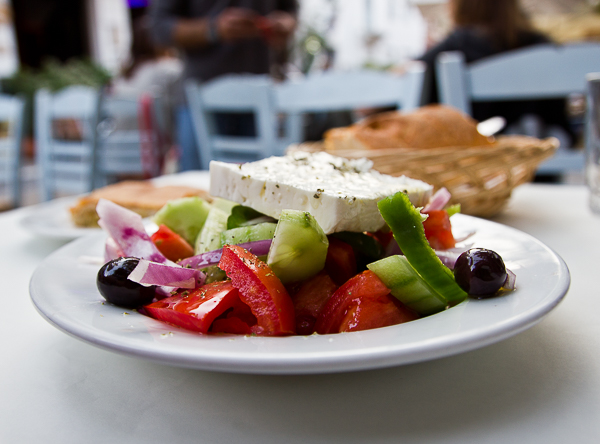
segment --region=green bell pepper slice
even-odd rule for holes
[[[406,194],[402,191],[378,201],[378,206],[380,213],[391,230],[398,245],[410,264],[431,288],[437,292],[451,306],[458,304],[467,298],[467,293],[463,291],[455,281],[452,271],[443,264],[429,244],[426,238],[422,222],[423,215],[413,205]]]

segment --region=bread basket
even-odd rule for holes
[[[539,164],[544,160],[552,156],[559,146],[559,142],[556,138],[540,139],[523,136],[500,136],[493,145],[481,147],[453,147],[418,149],[411,148],[385,149],[350,149],[329,151],[330,154],[347,158],[360,158],[365,157],[373,161],[373,167],[380,172],[395,176],[405,175],[409,177],[422,180],[434,186],[436,190],[445,186],[452,194],[452,203],[460,203],[462,213],[476,216],[489,218],[501,212],[506,205],[514,188],[521,184],[531,181]],[[320,151],[324,149],[322,141],[295,145],[288,148],[289,151]]]

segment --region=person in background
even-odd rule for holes
[[[158,45],[178,47],[184,54],[183,80],[193,79],[202,83],[229,73],[273,74],[279,55],[284,52],[295,29],[298,5],[296,0],[156,0],[151,3],[149,13],[154,39]],[[189,110],[184,104],[182,91],[177,115],[178,137],[181,150],[180,170],[198,169],[200,165],[194,139],[192,122]],[[233,135],[250,135],[254,130],[253,115],[217,115],[217,124],[221,133]]]
[[[150,37],[150,23],[147,16],[141,16],[133,21],[132,28],[131,55],[127,65],[123,68],[119,76],[112,80],[109,90],[110,94],[120,97],[139,98],[144,94],[148,94],[153,97],[159,99],[157,103],[160,104],[160,122],[164,137],[168,138],[169,143],[174,137],[174,99],[183,70],[183,62],[173,54],[173,49],[158,47]]]
[[[469,63],[504,52],[533,45],[551,43],[550,39],[542,33],[535,31],[520,6],[518,0],[496,0],[492,1],[472,0],[449,0],[449,8],[454,27],[449,35],[422,55],[419,59],[427,64],[423,104],[438,103],[437,79],[435,73],[435,62],[438,55],[446,51],[461,51],[465,56],[466,62]],[[477,102],[472,104],[473,116],[476,120],[481,121],[494,116],[506,117],[508,129],[522,123],[536,128],[528,130],[538,134],[530,134],[539,137],[551,134],[543,134],[541,128],[544,124],[558,132],[565,143],[572,145],[575,137],[567,117],[566,100],[554,99],[548,100],[492,102]]]
[[[183,70],[183,65],[180,59],[173,54],[173,50],[155,45],[151,37],[150,23],[147,16],[141,16],[133,21],[132,28],[131,55],[127,64],[121,71],[120,76],[114,78],[110,89],[115,93],[128,96],[138,96],[142,93],[155,93],[160,94],[171,89],[180,77]]]

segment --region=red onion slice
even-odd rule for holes
[[[174,264],[168,260],[156,247],[147,233],[143,224],[142,217],[136,213],[120,206],[106,199],[100,199],[96,208],[97,212],[100,217],[99,224],[113,239],[123,253],[128,256],[149,260],[153,262]]]
[[[433,210],[443,210],[450,200],[451,194],[444,186],[434,193],[434,194],[429,201],[421,211],[422,213],[426,213]]]
[[[108,236],[105,242],[105,246],[104,257],[105,263],[117,258],[121,257],[125,257],[125,254],[121,251],[119,247],[115,241],[112,237]]]
[[[218,264],[221,258],[222,253],[222,249],[207,252],[179,261],[178,264],[183,267],[188,267],[198,269],[206,268],[206,267]],[[273,239],[268,239],[264,240],[238,244],[241,247],[249,251],[257,256],[262,256],[268,254],[269,249]]]
[[[401,255],[403,254],[398,244],[394,238],[392,238],[389,242],[385,249],[385,256],[387,257],[395,255]]]
[[[448,249],[444,250],[435,250],[436,255],[438,256],[444,265],[445,265],[452,270],[454,268],[456,261],[461,254],[471,248],[472,244],[462,246]]]
[[[516,275],[511,270],[507,269],[506,268],[507,276],[505,283],[503,284],[503,288],[507,290],[515,290],[516,286]]]
[[[181,288],[188,288],[192,289],[204,283],[205,275],[196,269],[186,268],[176,265],[161,264],[150,261],[144,259],[140,259],[138,264],[128,277],[129,280],[145,285],[154,285]]]
[[[222,249],[210,251],[191,257],[183,259],[177,263],[181,266],[196,269],[201,269],[210,266],[218,264],[221,258],[222,254]]]
[[[468,231],[462,232],[457,235],[453,235],[456,243],[463,242],[471,237],[476,234],[476,230],[472,230]]]
[[[453,251],[447,250],[435,250],[436,254],[443,264],[447,267],[452,270],[453,269],[458,258],[462,252]]]

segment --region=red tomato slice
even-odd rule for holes
[[[295,320],[293,303],[285,287],[268,266],[254,255],[241,247],[234,245],[225,245],[223,249],[222,256],[218,266],[226,272],[232,283],[239,291],[241,301],[248,305],[257,320],[257,325],[253,327],[253,332],[262,335],[287,335],[295,333]]]
[[[329,242],[325,264],[325,269],[332,279],[338,286],[343,284],[357,273],[357,263],[355,254],[353,248],[347,243],[330,235],[328,238]]]
[[[432,210],[427,213],[428,217],[423,224],[425,230],[425,234],[432,248],[437,249],[443,249],[454,248],[456,244],[454,237],[453,238],[451,223],[448,214],[446,210]]]
[[[338,332],[346,332],[371,329],[398,324],[418,319],[419,315],[417,313],[405,306],[393,296],[390,294],[374,298],[370,298],[362,303],[357,305],[353,305],[347,312],[339,327]]]
[[[162,254],[170,260],[176,262],[180,260],[194,255],[194,249],[185,239],[170,229],[165,225],[160,225],[158,230],[150,238]]]
[[[257,319],[252,313],[250,307],[244,303],[238,298],[234,303],[232,308],[227,311],[213,322],[209,332],[214,333],[241,334],[243,335],[252,333],[252,327],[257,324]]]
[[[391,231],[387,230],[388,231],[379,230],[379,231],[372,233],[368,233],[366,234],[370,235],[376,239],[380,242],[384,249],[388,247],[388,245],[393,239],[393,234]]]
[[[215,320],[212,325],[210,332],[213,333],[240,334],[244,335],[253,333],[250,326],[239,318],[235,317],[228,317],[226,318],[220,318]]]
[[[233,306],[232,310],[227,312],[227,318],[236,318],[243,322],[251,327],[257,325],[257,318],[253,314],[249,306],[243,302],[238,298],[235,302]]]
[[[356,331],[387,326],[415,319],[401,312],[397,305],[389,294],[389,290],[373,272],[367,270],[352,278],[339,288],[329,299],[320,314],[315,325],[316,332],[320,334],[335,333],[343,331]]]
[[[192,291],[181,291],[175,295],[150,304],[144,307],[145,311],[153,318],[193,331],[207,333],[214,320],[228,310],[240,303],[238,291],[228,280],[204,285]]]
[[[297,292],[292,297],[295,309],[296,323],[296,333],[302,335],[309,335],[315,332],[314,327],[318,316],[327,301],[334,293],[338,287],[326,272],[321,272],[301,285]]]

